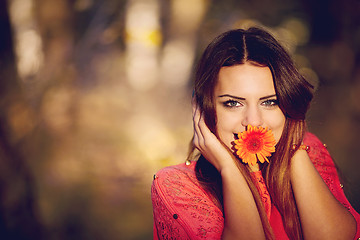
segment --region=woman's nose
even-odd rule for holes
[[[244,113],[244,115],[242,121],[242,125],[245,127],[249,125],[255,126],[258,127],[263,125],[263,120],[261,112],[256,106],[251,106],[253,107],[247,107]]]

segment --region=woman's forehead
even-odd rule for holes
[[[255,66],[250,64],[242,64],[229,67],[223,67],[220,69],[217,81],[215,88],[215,92],[222,94],[226,93],[228,94],[243,95],[242,97],[253,95],[256,94],[265,95],[274,94],[275,90],[274,86],[273,79],[270,69],[266,67]]]

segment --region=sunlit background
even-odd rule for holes
[[[219,33],[234,28],[261,25],[270,30],[292,54],[301,72],[313,83],[317,90],[309,116],[309,129],[326,143],[342,174],[346,193],[353,206],[360,212],[360,146],[359,141],[360,123],[360,2],[356,0],[261,0],[221,0],[9,0],[0,2],[0,144],[0,234],[11,239],[152,239],[152,213],[150,190],[153,174],[162,167],[183,162],[186,157],[188,144],[192,135],[190,96],[194,65],[207,44]]]

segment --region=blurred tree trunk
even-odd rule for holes
[[[44,58],[44,63],[36,77],[36,86],[30,87],[31,91],[36,90],[36,94],[30,93],[33,94],[35,102],[41,106],[44,102],[44,98],[48,90],[60,87],[61,86],[66,86],[71,87],[73,83],[75,71],[73,68],[73,47],[74,43],[73,34],[74,36],[73,28],[75,24],[73,21],[73,10],[69,1],[47,0],[33,0],[34,4],[34,20],[36,23],[38,32],[41,38]]]
[[[30,140],[23,135],[14,134],[16,130],[27,124],[30,119],[26,119],[30,114],[30,110],[27,106],[26,100],[24,99],[17,74],[13,49],[13,42],[7,5],[7,1],[0,1],[0,97],[1,95],[0,104],[0,233],[1,239],[43,239],[42,227],[37,216],[38,212],[35,202],[34,185],[34,181],[27,165],[26,158],[24,151]]]

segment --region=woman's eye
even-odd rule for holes
[[[269,99],[267,100],[263,102],[262,101],[262,105],[267,106],[265,107],[270,107],[277,106],[278,104],[278,100],[274,99]]]
[[[233,100],[229,100],[223,103],[225,107],[231,107],[229,108],[233,107],[237,107],[242,105],[237,101]]]

